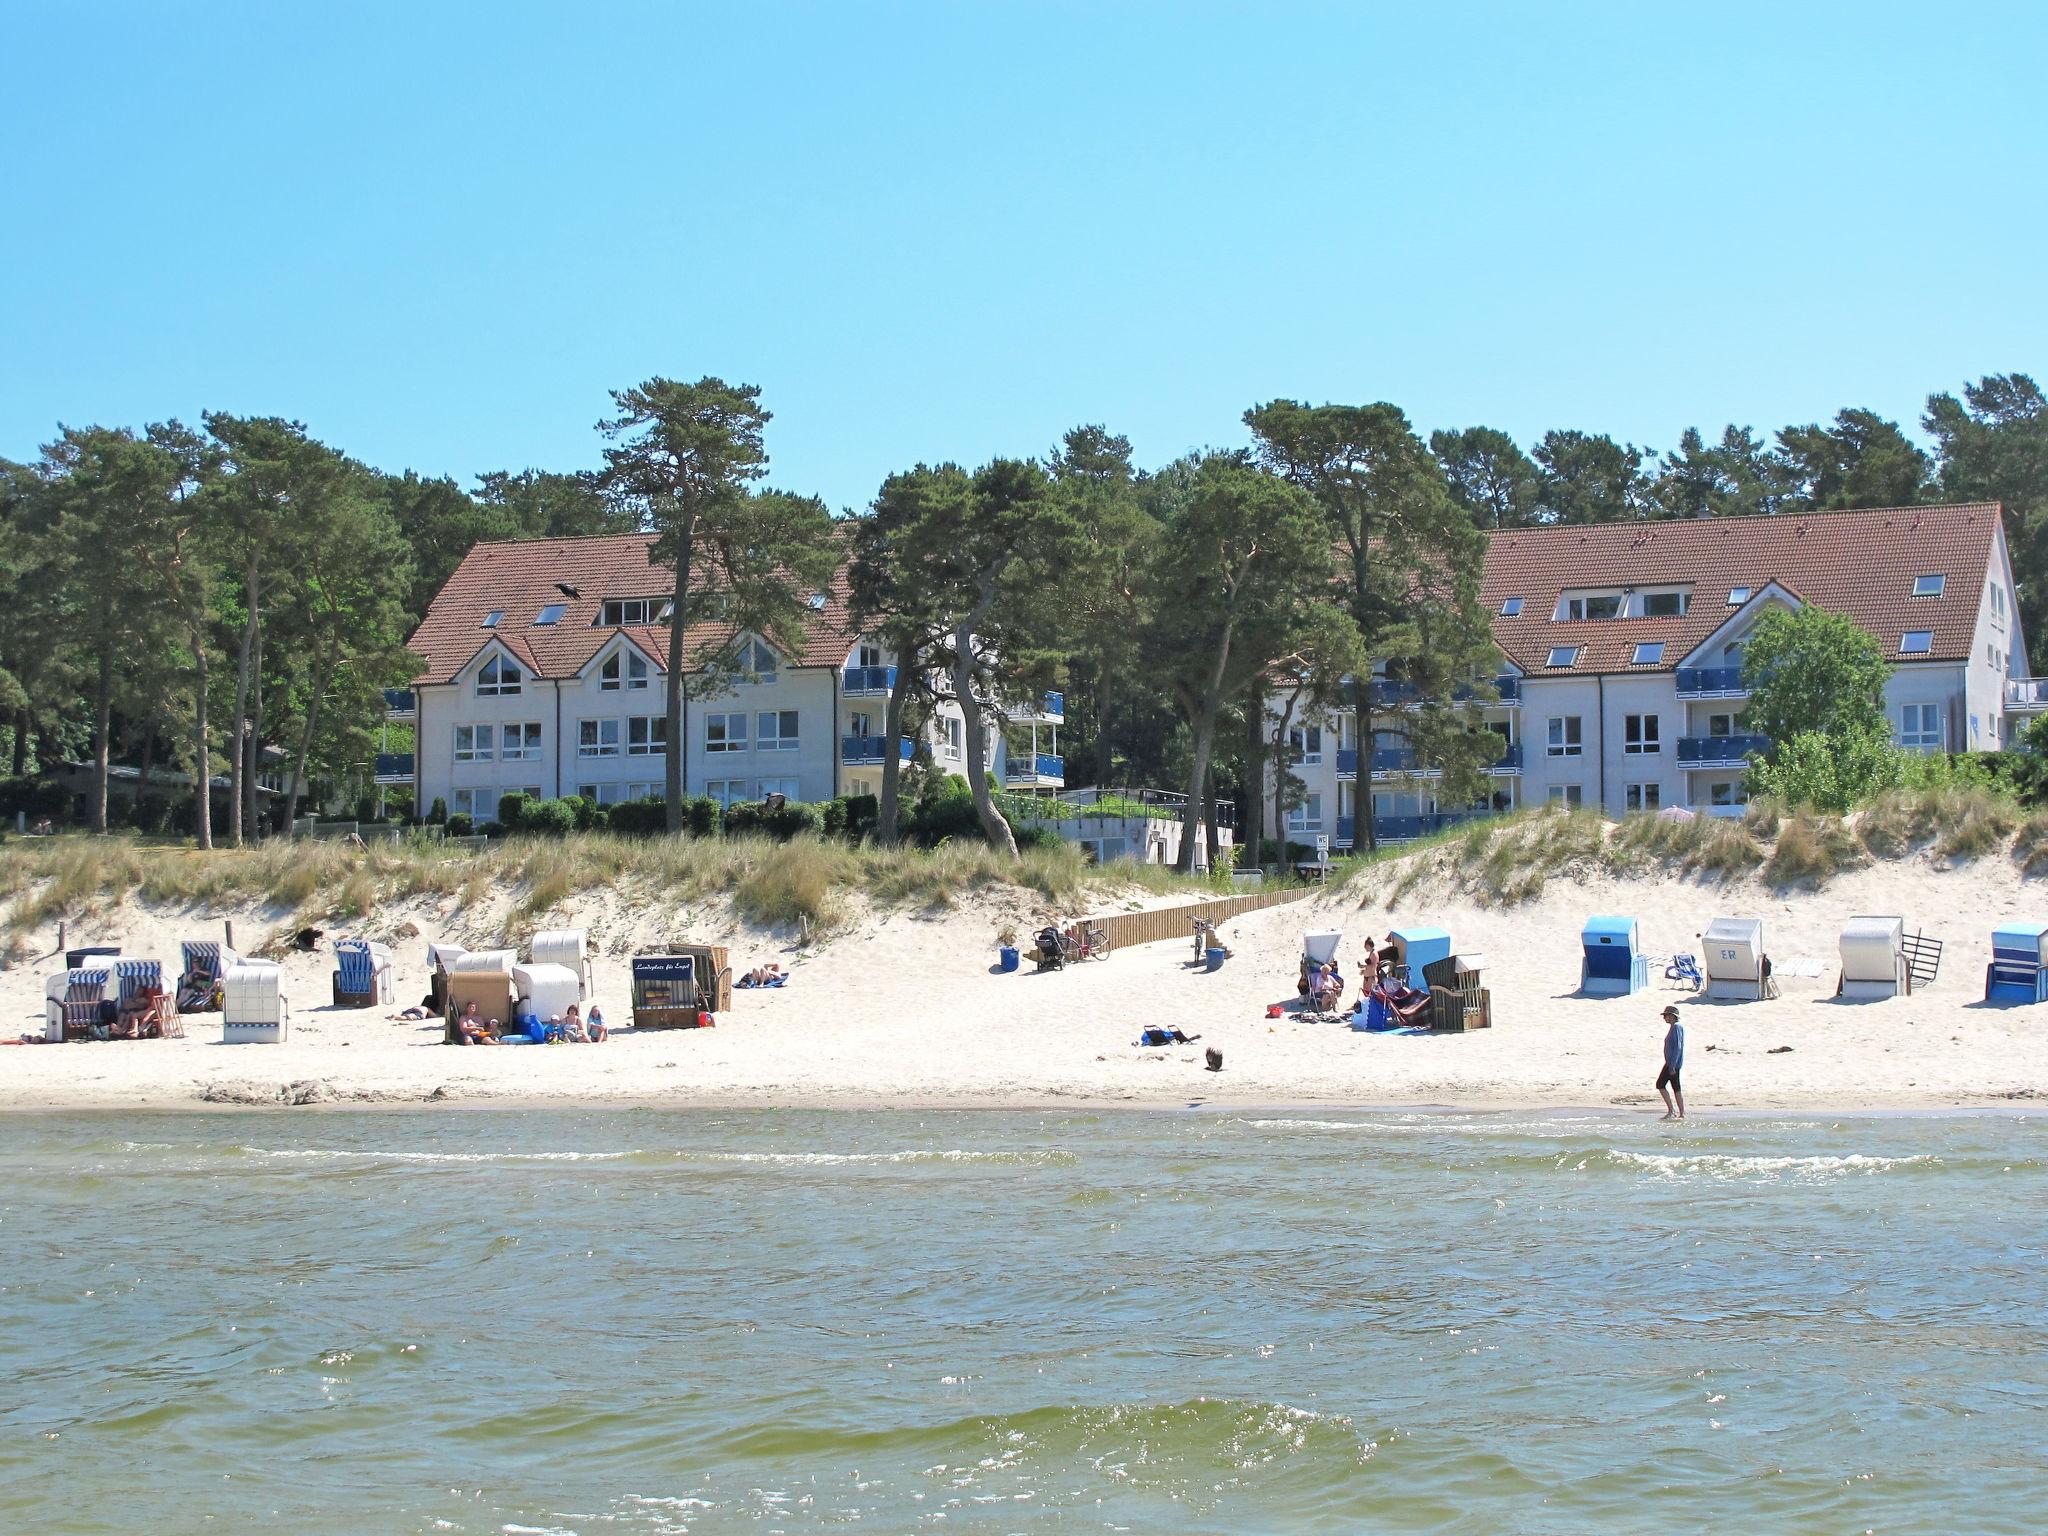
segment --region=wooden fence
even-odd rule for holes
[[[1085,918],[1086,926],[1103,928],[1113,949],[1164,941],[1190,942],[1194,923],[1198,918],[1215,925],[1244,914],[1307,897],[1329,889],[1321,885],[1299,885],[1139,912]]]

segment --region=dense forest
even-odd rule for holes
[[[999,655],[1006,675],[1066,690],[1068,783],[1162,787],[1237,801],[1243,823],[1262,759],[1286,747],[1250,701],[1278,693],[1299,709],[1360,703],[1345,687],[1379,660],[1397,663],[1426,701],[1407,726],[1455,784],[1491,750],[1450,696],[1486,664],[1487,626],[1476,600],[1483,531],[1524,525],[1752,515],[1954,500],[2003,501],[2024,616],[2035,623],[2048,590],[2048,403],[2031,377],[2009,373],[1928,398],[1923,447],[1898,424],[1863,408],[1763,435],[1747,426],[1687,431],[1665,452],[1570,428],[1525,445],[1488,426],[1417,434],[1397,407],[1262,403],[1244,414],[1251,445],[1140,469],[1126,439],[1101,426],[1080,426],[1040,457],[908,468],[836,520],[813,498],[765,489],[758,389],[656,380],[614,396],[619,415],[602,423],[603,470],[488,472],[471,485],[370,468],[289,420],[207,414],[198,426],[63,427],[30,463],[0,462],[0,577],[17,596],[0,613],[0,762],[10,806],[52,804],[38,788],[64,762],[94,766],[88,823],[108,824],[110,764],[139,769],[144,791],[127,815],[146,827],[240,841],[315,804],[355,803],[379,746],[407,750],[384,723],[381,692],[413,676],[405,639],[462,555],[479,540],[653,530],[687,613],[701,600],[775,634],[804,622],[778,572],[818,570],[851,549],[862,620],[972,695],[1001,696],[975,674]],[[232,780],[204,818],[193,795],[149,794],[149,779],[172,771]],[[928,701],[907,681],[889,711],[905,727]],[[258,769],[285,786],[259,808]],[[999,844],[1008,832],[991,803],[983,824]]]

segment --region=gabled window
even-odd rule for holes
[[[753,640],[743,649],[740,659],[741,670],[752,675],[754,681],[761,683],[774,683],[777,677],[778,658],[774,650],[759,640]]]
[[[1943,595],[1945,584],[1945,574],[1925,574],[1916,577],[1913,590],[1913,597],[1939,597]]]
[[[487,613],[481,622],[481,627],[492,629],[496,628],[502,620],[505,612],[501,609],[493,609]]]
[[[1632,665],[1659,665],[1662,661],[1664,649],[1664,642],[1640,642],[1635,645],[1632,656]]]
[[[1911,631],[1903,633],[1898,652],[1902,655],[1922,655],[1930,653],[1932,636],[1931,631]]]
[[[1559,646],[1551,648],[1546,665],[1553,668],[1569,668],[1575,666],[1579,657],[1581,648],[1576,646]]]
[[[644,690],[649,686],[649,668],[645,657],[635,650],[622,646],[601,663],[599,674],[599,691]]]
[[[1729,590],[1727,601],[1727,607],[1738,607],[1746,603],[1752,595],[1752,589],[1747,586],[1736,586]]]
[[[492,656],[483,663],[477,675],[476,693],[480,696],[510,696],[522,693],[523,672],[517,664],[499,656]]]
[[[1520,615],[1523,605],[1523,597],[1515,596],[1504,600],[1500,610],[1502,617],[1516,617]]]

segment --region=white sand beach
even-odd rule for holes
[[[1923,854],[1838,877],[1817,892],[1774,893],[1751,877],[1725,886],[1670,878],[1552,882],[1534,902],[1493,909],[1424,884],[1391,912],[1374,898],[1391,874],[1234,920],[1224,930],[1234,955],[1216,974],[1191,969],[1187,943],[1159,943],[1047,974],[995,970],[995,923],[1008,916],[1026,931],[1042,911],[988,899],[933,915],[869,915],[810,949],[743,930],[725,912],[653,913],[619,890],[588,893],[525,927],[588,926],[597,952],[597,998],[615,1027],[630,1022],[627,955],[659,933],[730,944],[736,966],[778,959],[794,978],[781,990],[741,993],[712,1030],[621,1032],[606,1045],[462,1049],[439,1044],[440,1024],[393,1022],[386,1016],[427,990],[426,943],[443,935],[476,943],[501,933],[503,908],[458,910],[449,898],[419,898],[381,912],[362,929],[389,940],[398,958],[394,1008],[342,1011],[329,1007],[329,958],[297,954],[286,961],[291,1036],[285,1045],[222,1044],[219,1014],[191,1015],[184,1040],[17,1046],[0,1051],[0,1109],[272,1103],[293,1095],[328,1104],[527,1101],[777,1106],[1149,1104],[1653,1106],[1663,1004],[1678,1001],[1689,1033],[1685,1081],[1693,1111],[2010,1105],[2048,1094],[2048,1008],[1986,1007],[1981,1000],[1992,929],[2004,919],[2048,913],[2048,894],[2000,857],[1948,869]],[[1463,1035],[1379,1036],[1265,1013],[1270,1003],[1291,1004],[1303,928],[1342,927],[1347,973],[1364,938],[1398,921],[1444,925],[1462,952],[1483,954],[1496,1027]],[[1783,997],[1763,1003],[1706,1002],[1652,974],[1651,990],[1626,999],[1577,996],[1580,923],[1593,912],[1634,913],[1652,955],[1699,948],[1696,935],[1715,914],[1759,916],[1783,979]],[[1863,913],[1896,914],[1947,943],[1938,982],[1912,997],[1844,1004],[1833,997],[1842,922]],[[72,923],[71,942],[119,942],[126,953],[176,960],[180,937],[218,937],[222,913],[158,910],[133,899],[92,921]],[[0,973],[0,1031],[39,1034],[44,978],[60,961],[30,959]],[[1145,1050],[1133,1044],[1146,1024],[1176,1024],[1202,1044]],[[232,913],[245,951],[287,914]],[[1818,978],[1782,974],[1802,957],[1821,962]],[[1203,1070],[1203,1047],[1222,1049],[1223,1071]]]

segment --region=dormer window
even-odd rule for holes
[[[601,664],[599,674],[599,691],[645,690],[649,685],[649,667],[646,659],[638,651],[622,647],[616,650]]]
[[[1903,633],[1898,652],[1902,655],[1925,655],[1931,652],[1932,633],[1928,631],[1911,631]]]
[[[1913,590],[1913,597],[1939,597],[1943,595],[1945,584],[1945,574],[1924,574],[1916,577]]]
[[[481,622],[481,627],[488,629],[495,629],[503,619],[504,613],[503,609],[493,609],[487,613]]]
[[[536,626],[552,626],[558,624],[566,611],[566,604],[555,603],[546,605],[541,609],[534,622]]]
[[[1682,591],[1660,591],[1643,593],[1640,600],[1640,615],[1646,617],[1681,617],[1687,613],[1689,606],[1689,593]]]
[[[1546,665],[1552,668],[1570,668],[1575,666],[1582,648],[1577,646],[1559,646],[1551,648]]]
[[[1573,622],[1619,618],[1623,612],[1624,595],[1619,593],[1597,593],[1591,594],[1570,595],[1561,599],[1556,620]]]
[[[1739,586],[1730,588],[1727,599],[1727,607],[1738,607],[1748,602],[1753,590],[1747,586]]]
[[[1518,617],[1521,613],[1524,599],[1518,595],[1504,600],[1500,609],[1501,617]]]
[[[493,656],[485,661],[477,674],[476,693],[480,696],[512,696],[522,693],[523,671],[517,664],[500,656]]]
[[[741,670],[752,675],[754,681],[762,683],[774,683],[777,678],[778,658],[775,652],[763,642],[757,639],[747,643],[741,654]]]
[[[601,607],[600,627],[645,626],[657,622],[656,614],[661,608],[663,600],[656,598],[607,600]]]

